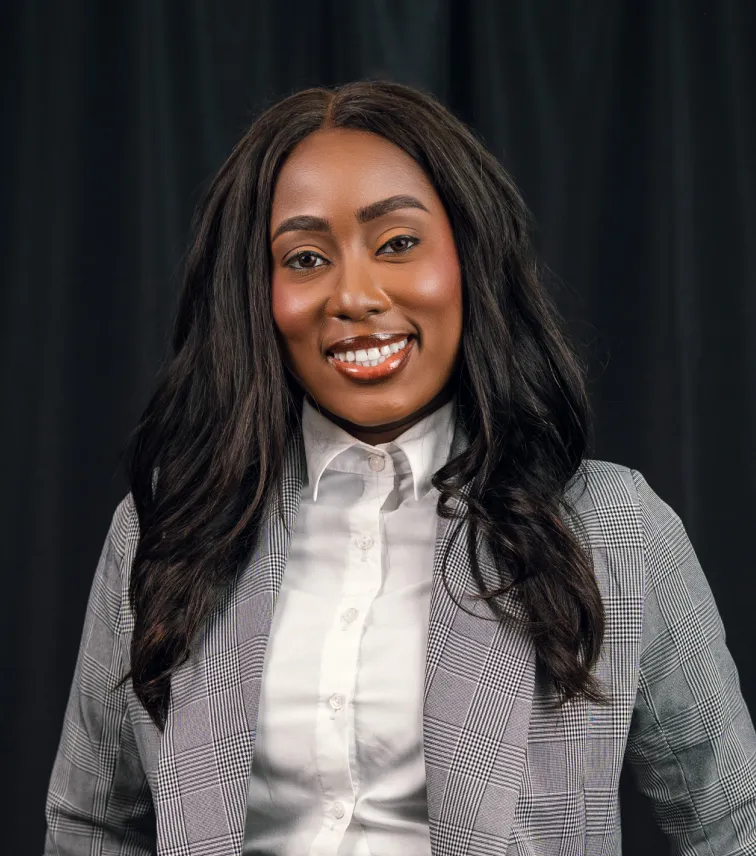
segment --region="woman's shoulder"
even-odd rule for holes
[[[567,487],[564,495],[591,537],[602,537],[615,545],[628,537],[635,542],[639,536],[640,502],[639,484],[646,481],[639,472],[625,465],[598,459],[584,458]]]
[[[675,510],[657,494],[640,471],[624,465],[596,459],[584,459],[564,494],[575,512],[600,564],[606,565],[615,581],[623,580],[627,586],[632,579],[637,585],[637,590],[645,593],[654,589],[672,573],[688,577],[697,585],[702,573],[683,522]]]
[[[664,523],[670,520],[680,521],[678,515],[653,489],[640,471],[625,465],[603,460],[584,458],[575,475],[568,485],[565,494],[580,517],[585,522],[600,523],[611,531],[614,537],[621,537],[622,533],[631,534],[634,541],[641,537],[643,528],[654,521]]]
[[[121,564],[124,564],[123,559],[132,556],[138,543],[140,533],[138,516],[132,493],[128,492],[117,506],[112,517],[109,533],[109,540]]]

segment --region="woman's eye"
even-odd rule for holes
[[[299,271],[312,270],[323,265],[317,263],[319,260],[325,264],[328,262],[319,254],[313,251],[303,251],[291,257],[284,265]],[[298,262],[297,266],[293,262]]]
[[[386,242],[380,249],[378,254],[399,254],[407,252],[414,246],[420,243],[419,239],[408,235],[401,235],[393,238]],[[382,252],[388,247],[393,248],[387,253]]]

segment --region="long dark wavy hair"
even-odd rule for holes
[[[529,214],[510,176],[474,135],[430,94],[387,81],[359,81],[332,89],[316,88],[298,92],[263,111],[232,151],[197,208],[173,337],[173,356],[126,449],[126,467],[141,530],[131,572],[130,599],[135,618],[129,676],[136,694],[159,729],[165,727],[172,672],[188,658],[193,639],[253,549],[271,499],[280,491],[285,444],[300,420],[302,393],[280,358],[271,306],[269,216],[276,177],[289,152],[310,133],[322,128],[349,128],[379,134],[407,152],[427,173],[445,207],[453,229],[463,280],[463,330],[456,394],[458,417],[472,442],[434,475],[439,514],[448,517],[450,501],[460,500],[474,537],[469,541],[471,577],[500,620],[509,620],[496,601],[507,581],[515,587],[526,612],[538,655],[562,702],[581,694],[598,702],[605,698],[592,670],[600,653],[605,615],[589,551],[561,518],[561,512],[577,517],[564,494],[584,456],[589,438],[589,410],[581,364],[560,330],[560,318],[543,285],[531,243]],[[485,537],[502,585],[486,588],[473,547],[476,537]]]

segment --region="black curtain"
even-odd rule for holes
[[[2,507],[2,632],[3,851],[18,854],[42,852],[44,799],[76,655],[89,587],[111,514],[126,489],[117,458],[168,353],[167,340],[191,211],[207,182],[259,109],[300,88],[378,75],[428,88],[472,126],[515,176],[539,223],[538,239],[560,307],[590,365],[590,391],[597,418],[594,456],[637,468],[682,517],[717,599],[750,709],[756,712],[756,676],[751,615],[756,598],[752,548],[756,511],[756,242],[756,4],[745,0],[554,0],[363,0],[56,2],[27,0],[0,10],[3,113],[0,160],[3,226],[0,230],[3,472]],[[625,852],[666,853],[645,804],[622,780]]]

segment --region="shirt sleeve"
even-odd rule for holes
[[[683,525],[677,514],[653,492],[640,472],[631,471],[637,488],[646,567],[643,634],[639,664],[639,683],[625,756],[641,792],[649,798],[658,824],[671,841],[673,853],[688,856],[731,856],[756,853],[756,734],[740,689],[739,675],[725,641],[725,631],[711,591]]]
[[[120,633],[122,594],[121,566],[125,533],[135,514],[131,500],[128,496],[116,510],[96,569],[87,608],[81,641],[58,750],[52,772],[46,803],[46,821],[45,856],[94,856],[107,853],[122,856],[147,856],[155,851],[155,823],[151,794],[140,759],[126,703],[129,682],[116,686],[128,669]]]

